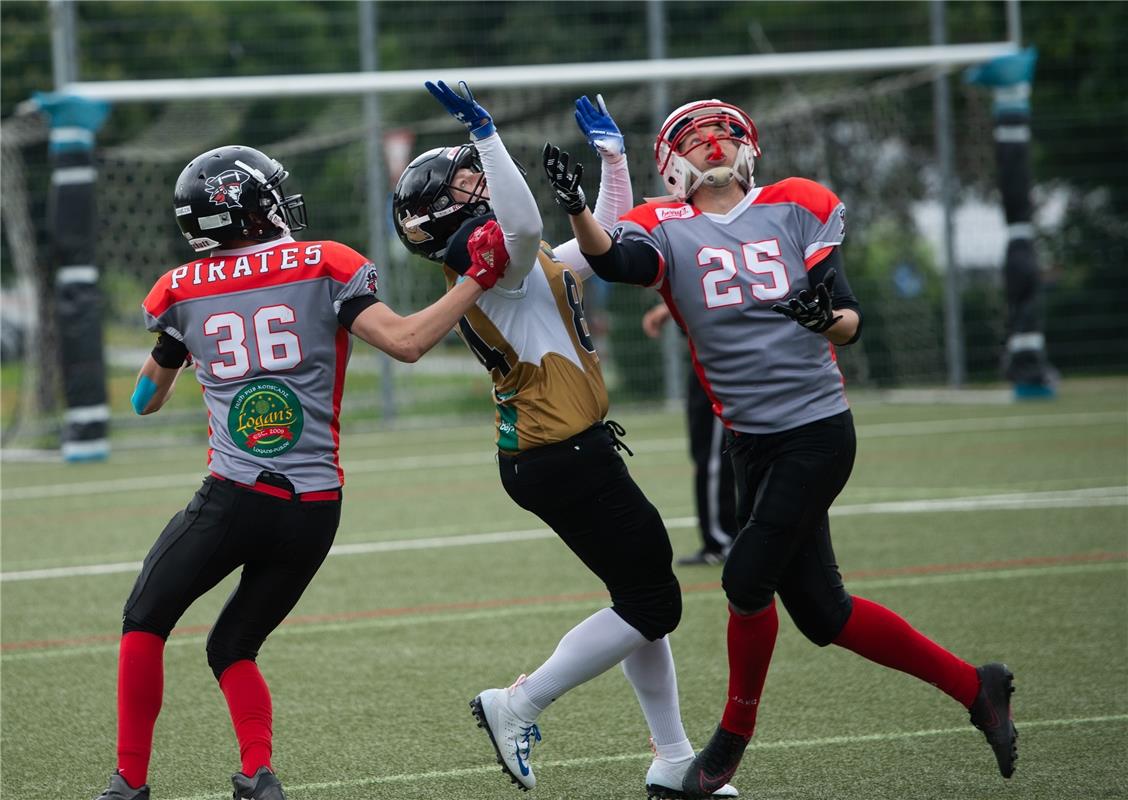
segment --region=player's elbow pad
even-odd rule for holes
[[[136,414],[143,415],[145,410],[156,393],[157,387],[155,383],[148,376],[141,376],[138,380],[137,384],[131,398],[131,404]]]
[[[611,248],[605,254],[597,255],[583,254],[596,275],[607,281],[649,286],[657,279],[659,272],[658,254],[647,245],[640,242],[613,240]]]

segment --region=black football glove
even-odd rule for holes
[[[813,333],[823,333],[841,319],[841,315],[834,315],[831,299],[831,293],[836,276],[836,270],[830,269],[827,274],[825,280],[814,287],[813,293],[808,290],[801,290],[796,297],[790,299],[786,305],[778,303],[772,305],[771,310],[786,316]]]
[[[546,142],[543,152],[543,161],[545,170],[554,193],[555,200],[569,215],[578,216],[586,209],[586,197],[580,184],[583,174],[582,163],[576,163],[573,170],[569,172],[570,156],[552,144]]]

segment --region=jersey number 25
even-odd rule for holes
[[[787,296],[790,292],[790,285],[785,265],[779,260],[780,246],[776,239],[741,244],[741,254],[744,268],[756,276],[762,276],[761,280],[753,280],[748,287],[755,299],[762,302],[776,300]],[[698,265],[702,267],[714,267],[701,275],[706,307],[711,309],[743,304],[744,300],[744,285],[737,280],[737,255],[732,250],[716,247],[705,247],[698,251]]]

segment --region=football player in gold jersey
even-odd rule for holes
[[[428,81],[427,90],[470,131],[471,144],[431,149],[413,160],[399,179],[393,198],[396,229],[407,250],[442,264],[450,288],[459,282],[471,261],[470,234],[492,218],[500,225],[510,260],[506,273],[461,319],[458,332],[492,376],[499,466],[503,486],[514,501],[543,520],[605,585],[613,602],[569,630],[545,663],[507,688],[482,691],[471,703],[472,711],[491,740],[504,771],[521,790],[534,788],[536,779],[529,761],[532,745],[542,738],[536,720],[550,703],[574,687],[621,663],[642,707],[656,749],[646,780],[648,797],[680,797],[681,782],[694,754],[681,722],[675,671],[667,636],[681,619],[680,587],[672,570],[672,549],[661,516],[631,478],[620,455],[622,427],[606,419],[608,399],[598,356],[583,313],[583,281],[593,273],[573,240],[554,249],[543,242],[541,216],[522,173],[508,153],[489,115],[462,83],[462,92]],[[576,121],[602,160],[601,184],[594,214],[608,228],[633,204],[622,136],[599,96],[595,105],[583,96],[576,103]],[[723,786],[715,796],[736,797],[733,787]]]

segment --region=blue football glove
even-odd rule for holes
[[[483,139],[494,133],[495,129],[492,119],[488,112],[476,102],[466,82],[460,81],[461,93],[450,88],[441,80],[436,83],[425,81],[425,87],[444,107],[452,116],[465,125],[474,139]]]
[[[584,95],[576,100],[575,118],[580,129],[584,134],[589,144],[604,158],[622,155],[625,151],[624,137],[609,113],[601,94],[596,95],[598,108]]]

